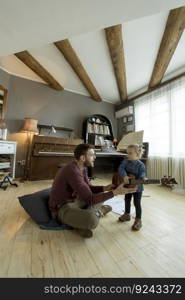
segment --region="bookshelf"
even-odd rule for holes
[[[110,120],[106,117],[102,115],[98,114],[94,114],[96,115],[89,116],[83,123],[83,129],[82,133],[84,141],[84,142],[95,146],[95,148],[103,147],[104,146],[108,146],[112,145],[113,138],[113,134],[112,127]]]

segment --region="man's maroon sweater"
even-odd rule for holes
[[[60,170],[58,172],[54,180],[50,196],[49,203],[49,207],[51,211],[55,212],[63,205],[69,202],[74,202],[77,197],[78,197],[84,201],[89,205],[93,205],[107,200],[115,196],[112,191],[107,192],[103,192],[103,186],[94,186],[90,184],[87,175],[87,171],[85,167],[82,171],[79,167],[76,161],[72,162]]]

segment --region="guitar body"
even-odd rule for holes
[[[118,172],[114,173],[114,174],[112,178],[112,183],[115,187],[116,189],[118,185],[119,186],[122,182],[123,184],[123,177],[120,176]]]
[[[174,188],[176,184],[178,184],[175,178],[173,178],[169,176],[168,177],[164,176],[161,180],[161,185],[168,187],[172,189]]]

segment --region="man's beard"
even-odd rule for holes
[[[84,166],[87,167],[94,167],[94,162],[90,162],[86,161],[85,163],[84,161]]]

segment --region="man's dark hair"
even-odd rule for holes
[[[74,151],[74,155],[75,159],[79,160],[81,155],[85,155],[88,150],[90,149],[94,149],[93,145],[87,144],[79,144],[75,149]]]

